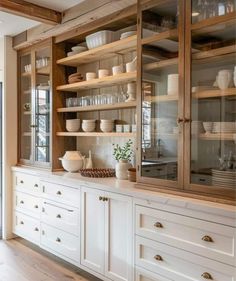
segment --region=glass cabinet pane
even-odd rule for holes
[[[50,163],[50,56],[49,58],[50,52],[50,48],[44,48],[36,52],[36,60],[35,64],[36,68],[36,85],[34,105],[35,105],[35,126],[34,149],[34,157],[36,162],[45,163]]]
[[[225,24],[223,25],[214,25],[212,29],[207,28],[195,29],[192,33],[192,45],[193,49],[192,58],[192,88],[191,117],[192,121],[191,126],[191,183],[200,185],[204,190],[204,186],[210,186],[216,189],[224,189],[226,195],[228,191],[235,189],[236,183],[236,87],[236,62],[235,49],[236,32],[234,24]]]
[[[20,100],[21,100],[20,105],[20,137],[21,141],[20,152],[20,157],[22,160],[31,161],[32,159],[32,144],[31,140],[32,134],[31,130],[32,118],[32,111],[31,88],[31,69],[32,71],[31,62],[31,54],[22,55],[19,59],[20,59]]]
[[[142,125],[142,131],[141,172],[141,176],[155,179],[168,180],[173,182],[178,180],[178,150],[179,128],[177,123],[179,103],[179,67],[178,63],[179,59],[178,24],[178,1],[168,1],[163,4],[158,4],[159,1],[149,1],[153,3],[145,6],[145,10],[142,11],[142,31],[143,35],[142,44],[142,107],[141,111]],[[159,37],[166,33],[165,37]],[[168,29],[172,32],[167,33]],[[153,2],[156,3],[154,7]]]

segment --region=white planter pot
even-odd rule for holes
[[[117,163],[115,168],[116,172],[116,177],[121,180],[125,180],[128,179],[128,169],[132,167],[131,163],[130,163],[126,160],[119,160],[119,162]]]

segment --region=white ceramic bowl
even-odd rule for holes
[[[88,125],[84,123],[82,123],[82,128],[84,132],[93,132],[95,130],[96,124],[94,123],[90,125]]]
[[[127,31],[129,32],[125,32],[121,34],[120,39],[125,39],[126,38],[137,34],[137,31]]]
[[[87,120],[83,120],[82,123],[95,123],[96,121],[96,119],[91,119]]]
[[[113,124],[105,125],[101,124],[100,127],[101,131],[104,132],[112,132],[113,130],[113,126],[114,128]]]
[[[81,160],[82,158],[81,153],[78,151],[66,151],[63,157],[63,159],[68,160]]]
[[[59,158],[59,160],[61,160],[63,168],[67,171],[70,172],[77,172],[78,170],[83,168],[83,162],[82,158],[81,160],[70,160],[62,158]]]
[[[80,119],[70,119],[66,120],[66,130],[69,132],[75,132],[79,131],[80,127]]]
[[[110,120],[102,119],[101,120],[100,119],[101,123],[105,124],[110,123],[108,124],[114,123],[114,120]]]

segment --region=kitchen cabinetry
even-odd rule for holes
[[[82,230],[81,241],[81,264],[115,281],[127,280],[132,280],[132,198],[113,193],[109,193],[98,190],[82,187],[82,215],[81,226]]]
[[[19,162],[23,164],[27,164],[36,166],[47,167],[51,166],[51,119],[52,117],[51,112],[52,106],[51,83],[52,79],[51,70],[51,55],[52,45],[50,41],[48,41],[34,47],[18,52],[19,86],[19,121],[20,119],[19,128]]]
[[[226,199],[229,203],[235,200],[236,172],[236,161],[235,138],[236,134],[235,119],[236,104],[235,100],[236,90],[233,78],[236,51],[235,42],[235,10],[226,9],[224,13],[210,13],[214,6],[207,6],[200,1],[139,1],[138,70],[139,107],[138,113],[140,128],[138,136],[138,166],[139,172],[138,181],[140,186],[153,189],[158,188],[163,188],[169,192],[181,191],[187,194],[193,193],[208,198],[219,198],[214,200]],[[176,168],[169,178],[167,170],[147,172],[147,165],[161,168],[168,163],[168,157],[175,161]]]

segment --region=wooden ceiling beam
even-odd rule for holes
[[[28,2],[23,0],[0,0],[0,11],[6,12],[9,13],[27,18],[33,20],[48,24],[55,25],[61,23],[62,18],[62,14],[60,12],[50,9],[34,4]]]

